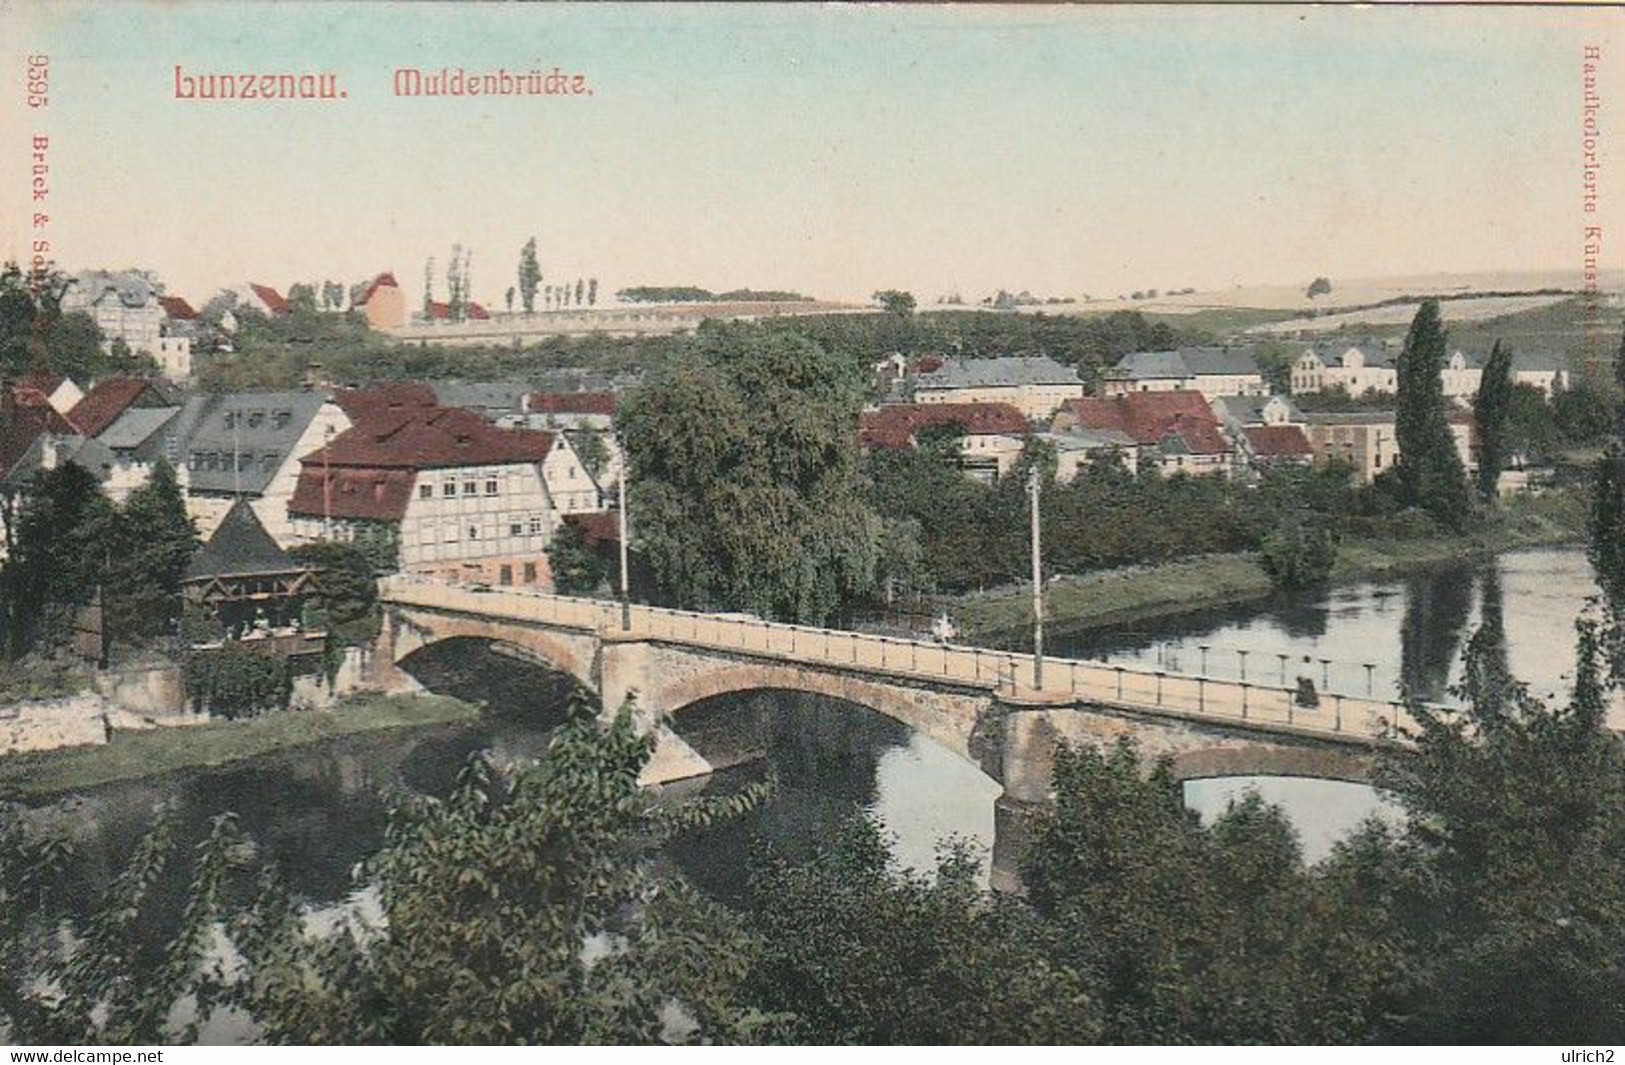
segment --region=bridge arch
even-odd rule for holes
[[[432,646],[462,639],[482,641],[492,646],[511,649],[519,658],[569,676],[584,689],[595,692],[598,686],[594,666],[596,648],[593,640],[504,621],[460,616],[436,615],[429,624],[392,619],[398,630],[393,634],[392,661],[400,669],[414,653]]]
[[[684,710],[700,702],[720,696],[766,691],[785,691],[818,695],[863,707],[898,722],[936,742],[980,770],[984,769],[972,751],[972,735],[978,715],[991,704],[991,695],[980,693],[955,694],[872,681],[862,676],[762,661],[738,661],[701,669],[667,680],[646,694],[660,711],[679,720]]]
[[[1356,784],[1371,784],[1376,753],[1342,748],[1313,747],[1262,743],[1182,751],[1173,756],[1173,776],[1181,782],[1228,777],[1283,777],[1335,781]]]

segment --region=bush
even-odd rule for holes
[[[291,694],[291,675],[283,658],[246,647],[234,640],[219,648],[198,651],[188,657],[183,667],[183,680],[187,696],[195,708],[218,714],[228,719],[251,716],[263,711],[286,708]]]
[[[1265,538],[1262,547],[1262,565],[1275,587],[1284,590],[1298,589],[1322,584],[1329,578],[1337,557],[1337,537],[1331,530],[1302,516],[1290,515],[1281,519]]]

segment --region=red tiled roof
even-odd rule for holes
[[[556,414],[592,414],[613,415],[617,409],[617,396],[611,392],[539,392],[530,393],[526,399],[526,408],[528,412]]]
[[[1260,458],[1313,457],[1313,452],[1309,440],[1300,427],[1294,426],[1252,426],[1241,429],[1254,454]]]
[[[45,433],[60,435],[75,435],[75,430],[61,415],[47,405],[18,405],[12,410],[9,425],[0,426],[0,476],[8,474],[17,461],[25,455],[36,438]]]
[[[274,314],[286,313],[288,309],[287,301],[273,288],[255,283],[250,283],[250,287],[254,293],[267,307]]]
[[[76,431],[87,437],[96,437],[138,400],[151,386],[150,382],[139,378],[111,377],[97,382],[67,416]]]
[[[418,470],[441,468],[542,462],[551,449],[555,434],[539,431],[499,429],[473,413],[455,407],[395,414],[368,419],[339,435],[327,446],[301,458],[301,473],[287,510],[292,514],[398,521],[404,514]]]
[[[327,470],[307,465],[303,467],[287,509],[290,514],[363,520],[398,521],[404,517],[417,475],[414,470],[336,467]]]
[[[381,287],[399,287],[391,271],[378,274],[368,285],[354,304],[358,306],[365,305],[370,299],[377,289]]]
[[[1109,398],[1088,397],[1069,400],[1065,409],[1071,413],[1080,427],[1101,430],[1115,430],[1125,433],[1141,445],[1155,446],[1172,433],[1178,433],[1193,454],[1219,454],[1231,450],[1221,434],[1217,420],[1208,403],[1198,391],[1166,391],[1129,393]]]
[[[926,428],[953,425],[969,435],[1025,435],[1029,430],[1028,422],[1014,405],[1000,403],[963,403],[959,404],[902,404],[886,406],[859,416],[859,440],[868,447],[904,448],[912,446],[918,433]]]
[[[916,360],[914,367],[915,371],[922,374],[933,373],[941,369],[945,362],[941,357],[933,356],[925,356]]]
[[[430,318],[434,320],[451,320],[451,309],[449,303],[438,301],[429,301]],[[465,320],[488,320],[490,315],[482,305],[470,300],[465,309]]]
[[[436,409],[439,405],[432,387],[426,384],[413,382],[374,384],[366,388],[340,390],[333,397],[333,401],[354,422],[386,415]]]
[[[543,431],[498,428],[472,412],[457,407],[399,412],[367,420],[338,435],[329,445],[302,458],[304,467],[339,466],[416,469],[541,462],[551,450],[555,434]]]
[[[37,370],[15,379],[15,387],[39,392],[48,395],[61,385],[66,378],[63,374]]]
[[[159,296],[158,301],[167,316],[177,320],[194,320],[198,319],[198,314],[185,299],[177,296]]]

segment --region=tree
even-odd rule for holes
[[[367,552],[353,543],[337,541],[318,541],[296,546],[288,551],[295,562],[316,571],[316,589],[309,601],[309,608],[317,613],[317,624],[343,642],[361,642],[376,634],[380,619],[377,603],[377,578],[373,563]]]
[[[1306,291],[1306,296],[1311,299],[1323,295],[1331,293],[1332,289],[1332,285],[1328,278],[1321,276],[1314,279],[1308,287]]]
[[[287,302],[291,311],[296,314],[313,315],[318,312],[316,287],[309,283],[302,282],[291,285],[288,290]]]
[[[1513,399],[1512,350],[1497,340],[1485,365],[1473,406],[1480,439],[1479,465],[1477,481],[1478,492],[1487,502],[1497,500],[1499,479],[1507,460],[1508,420]]]
[[[434,258],[431,256],[426,260],[424,278],[423,315],[426,321],[433,322],[433,316]]]
[[[72,613],[88,603],[104,582],[114,541],[115,511],[92,474],[73,462],[35,473],[31,484],[13,499],[7,522],[10,549],[0,568],[0,590],[7,652],[13,660],[38,644],[64,637]]]
[[[585,291],[585,283],[584,279],[578,279],[574,288],[574,305],[579,308],[583,303]]]
[[[1322,584],[1330,578],[1337,557],[1338,539],[1333,530],[1301,513],[1289,513],[1279,519],[1264,540],[1261,549],[1261,563],[1276,589],[1297,590]]]
[[[907,318],[912,316],[916,308],[916,300],[911,293],[899,290],[882,290],[874,293],[871,298],[882,305],[885,311],[900,318]]]
[[[865,504],[855,424],[865,391],[861,366],[795,334],[755,330],[726,323],[706,323],[681,361],[656,373],[626,396],[616,420],[632,467],[629,474],[631,516],[641,549],[668,597],[685,607],[737,610],[817,624],[873,588],[880,519]]]
[[[775,1019],[741,1007],[752,944],[732,917],[676,882],[657,878],[648,854],[672,834],[742,811],[760,799],[760,787],[730,799],[655,805],[636,783],[653,743],[633,727],[629,706],[601,731],[591,708],[577,702],[536,766],[509,780],[475,756],[445,800],[412,800],[394,813],[383,849],[367,863],[366,874],[377,883],[384,921],[375,935],[309,931],[293,901],[275,883],[266,883],[250,916],[236,926],[246,974],[230,997],[275,1043],[647,1043],[673,1037],[669,1010],[687,1018],[691,1038],[724,1043],[773,1037]]]
[[[751,912],[763,942],[747,983],[763,1012],[790,1018],[790,1041],[823,1045],[1080,1043],[1098,1040],[1102,1020],[1085,974],[1053,960],[1053,935],[1028,908],[1011,897],[983,895],[976,883],[977,864],[963,848],[945,847],[934,877],[894,870],[885,840],[873,822],[855,819],[804,863],[771,854],[751,879]]]
[[[591,278],[588,280],[587,299],[589,307],[595,306],[598,292],[598,282],[596,278]]]
[[[513,308],[515,296],[515,289],[512,285],[506,289],[505,296],[505,303],[506,311],[510,316],[513,312]]]
[[[534,313],[537,290],[542,278],[541,270],[538,262],[536,238],[532,235],[521,249],[517,278],[524,314],[529,315]]]
[[[1602,594],[1603,625],[1600,640],[1610,666],[1610,677],[1616,685],[1625,685],[1625,336],[1622,336],[1620,349],[1616,356],[1615,372],[1619,390],[1616,417],[1616,435],[1596,462],[1592,476],[1587,549],[1590,563]]]
[[[1469,642],[1461,711],[1413,705],[1414,744],[1391,751],[1380,765],[1379,784],[1396,796],[1407,813],[1405,841],[1424,865],[1406,925],[1414,939],[1410,980],[1421,986],[1409,1003],[1405,1041],[1479,1039],[1496,1043],[1619,1041],[1625,1034],[1625,957],[1618,948],[1625,935],[1625,751],[1606,725],[1609,695],[1600,673],[1595,632],[1581,627],[1574,691],[1567,705],[1548,706],[1508,677],[1491,645],[1499,636],[1488,625]],[[1516,1011],[1501,1007],[1516,999]]]
[[[1455,532],[1465,528],[1471,508],[1464,475],[1448,420],[1441,373],[1446,357],[1446,336],[1436,298],[1423,301],[1412,323],[1397,363],[1398,387],[1395,438],[1399,454],[1395,470],[1404,504],[1422,509],[1444,527]]]
[[[447,306],[449,321],[458,322],[464,320],[466,309],[466,290],[463,271],[463,250],[461,244],[454,244],[447,262],[446,273],[446,280],[448,291]]]
[[[109,554],[106,596],[107,624],[116,637],[153,637],[171,633],[181,612],[181,580],[198,543],[195,521],[189,516],[173,469],[162,457],[156,461],[149,482],[132,491],[114,523],[114,548]]]
[[[546,549],[554,587],[559,594],[574,596],[591,596],[599,590],[609,573],[609,563],[587,541],[578,525],[566,520],[560,526]]]

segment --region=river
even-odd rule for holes
[[[388,807],[405,791],[443,793],[472,752],[485,750],[501,761],[521,762],[539,754],[569,695],[568,682],[471,641],[426,649],[414,666],[433,688],[486,704],[477,723],[355,736],[242,764],[102,787],[35,808],[29,817],[68,830],[78,839],[83,890],[73,905],[91,906],[161,801],[173,806],[183,843],[202,838],[213,815],[233,810],[264,856],[279,865],[297,893],[314,905],[343,901],[354,889],[352,868],[381,844]],[[1506,555],[1494,562],[1339,588],[1308,600],[1274,601],[1075,637],[1056,646],[1057,653],[1163,661],[1171,668],[1196,668],[1205,644],[1212,676],[1236,675],[1241,667],[1238,651],[1249,651],[1248,671],[1276,669],[1282,653],[1295,670],[1307,654],[1316,670],[1329,659],[1334,689],[1364,690],[1368,662],[1374,691],[1396,691],[1402,685],[1429,698],[1443,696],[1457,673],[1461,645],[1487,608],[1503,615],[1512,666],[1539,692],[1563,690],[1573,670],[1573,622],[1593,587],[1584,557],[1578,550],[1538,550]],[[713,698],[678,715],[678,730],[715,748],[719,735],[741,761],[702,784],[709,791],[728,790],[771,771],[779,782],[774,797],[745,819],[680,842],[672,856],[697,882],[723,899],[736,898],[743,887],[744,857],[763,840],[793,851],[819,846],[843,818],[871,814],[893,838],[898,864],[927,870],[941,840],[954,835],[991,854],[998,787],[982,771],[885,716],[826,698],[777,691]],[[1248,786],[1283,806],[1299,829],[1308,859],[1317,860],[1352,826],[1371,813],[1392,815],[1368,787],[1287,779],[1230,779],[1187,784],[1187,803],[1208,818]]]

